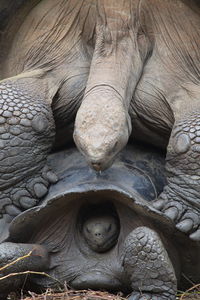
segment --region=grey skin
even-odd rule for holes
[[[119,233],[119,228],[117,225],[116,218],[110,215],[100,215],[100,216],[92,214],[83,224],[82,230],[83,234],[83,236],[90,247],[93,250],[97,252],[103,252],[107,251],[114,246],[118,237]]]
[[[6,227],[11,220],[22,211],[35,205],[47,192],[50,183],[56,182],[57,178],[49,169],[46,163],[46,159],[53,146],[60,146],[74,137],[76,145],[84,155],[89,165],[96,170],[104,170],[111,166],[116,156],[133,137],[160,147],[167,149],[166,164],[168,182],[163,192],[155,201],[155,208],[172,220],[178,229],[196,241],[200,241],[200,207],[199,196],[200,192],[199,153],[199,130],[200,126],[199,111],[199,42],[200,15],[199,0],[126,0],[67,0],[41,0],[19,1],[5,0],[0,3],[1,21],[0,54],[0,179],[1,227]]]
[[[10,267],[9,272],[15,271],[38,270],[43,271],[51,277],[31,274],[28,278],[29,284],[40,290],[66,283],[77,289],[93,289],[108,290],[130,294],[130,300],[142,300],[146,299],[161,300],[175,300],[177,288],[182,289],[187,287],[187,282],[199,282],[200,258],[199,244],[191,240],[174,228],[173,222],[152,207],[151,203],[161,191],[165,185],[164,164],[164,157],[153,149],[148,151],[143,147],[135,145],[124,150],[116,159],[112,167],[99,174],[91,170],[77,149],[71,149],[53,154],[47,159],[50,165],[60,178],[59,182],[51,186],[49,193],[41,204],[22,213],[11,222],[8,239],[0,245],[0,266],[23,255],[33,249],[39,249],[39,258],[31,256]],[[24,277],[17,276],[10,281],[6,280],[0,281],[0,289],[4,296],[11,290],[24,286]],[[185,278],[189,279],[185,283]]]

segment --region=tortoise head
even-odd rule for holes
[[[106,169],[111,166],[115,157],[125,146],[128,140],[131,130],[131,125],[130,118],[125,108],[123,103],[113,98],[108,100],[108,95],[104,97],[101,96],[100,103],[96,98],[87,100],[87,96],[83,101],[77,113],[75,124],[74,136],[74,140],[79,150],[85,157],[90,166],[97,171],[101,171]],[[90,95],[91,98],[94,95]]]
[[[80,211],[84,211],[84,213],[81,224],[81,231],[85,240],[89,246],[92,250],[99,253],[109,251],[116,243],[119,235],[120,229],[119,219],[114,207],[109,204],[99,204],[97,205],[90,205]]]

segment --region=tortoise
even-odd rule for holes
[[[30,256],[9,267],[2,271],[1,276],[5,275],[11,272],[34,271],[42,271],[47,273],[49,277],[38,275],[32,275],[28,278],[32,288],[41,289],[57,286],[57,281],[63,284],[65,282],[75,289],[97,289],[113,291],[121,291],[130,295],[129,299],[176,300],[177,286],[185,287],[190,282],[198,282],[200,278],[200,243],[191,240],[184,234],[178,231],[171,220],[151,206],[153,201],[161,192],[166,182],[164,167],[164,155],[153,148],[146,152],[146,147],[141,145],[129,145],[118,156],[111,168],[101,173],[96,172],[89,167],[81,154],[74,148],[55,153],[49,156],[48,162],[60,179],[57,183],[51,186],[49,193],[40,205],[29,209],[17,216],[10,225],[9,236],[0,246],[0,265],[3,265],[32,251]],[[24,282],[24,276],[18,277],[0,281],[0,289],[2,293],[18,287]]]
[[[0,5],[0,123],[0,227],[6,227],[13,218],[22,211],[35,205],[46,195],[50,184],[56,182],[57,178],[49,169],[46,158],[53,147],[59,147],[74,137],[76,145],[83,154],[91,167],[97,170],[103,170],[108,168],[129,139],[136,138],[167,149],[167,186],[155,201],[154,206],[172,219],[179,230],[186,233],[194,240],[200,240],[199,180],[200,176],[198,160],[200,150],[199,127],[199,44],[200,12],[198,0],[127,0],[125,6],[123,0],[28,0],[1,0]]]

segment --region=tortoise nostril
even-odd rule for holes
[[[102,233],[95,233],[95,236],[99,236],[100,238],[101,234]]]

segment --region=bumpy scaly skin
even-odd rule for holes
[[[146,227],[138,227],[129,234],[125,241],[124,250],[125,255],[124,256],[123,265],[126,272],[130,279],[133,292],[129,299],[132,300],[143,300],[147,299],[156,300],[175,300],[176,288],[176,278],[173,267],[166,251],[157,233],[154,231]]]
[[[0,83],[0,173],[0,217],[14,217],[23,210],[34,206],[38,201],[42,197],[46,194],[50,182],[55,182],[58,178],[50,171],[46,165],[46,158],[51,148],[54,138],[55,131],[53,119],[50,107],[47,103],[33,92],[27,91],[25,85],[19,86],[16,81],[8,80]]]
[[[154,204],[154,206],[162,211],[170,218],[176,222],[176,227],[184,233],[189,233],[191,239],[199,241],[200,239],[200,166],[199,162],[200,148],[200,117],[198,111],[184,118],[182,121],[176,122],[169,142],[166,167],[169,175],[168,180],[169,184],[165,188],[159,199]]]

